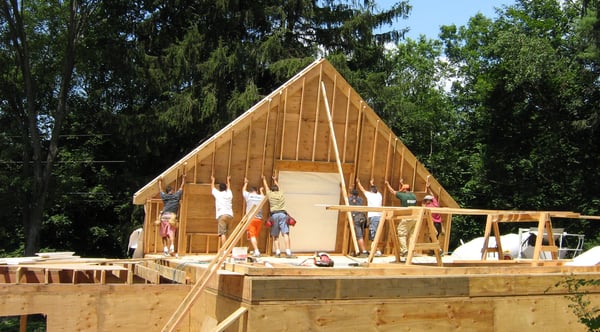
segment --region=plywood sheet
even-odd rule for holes
[[[325,211],[319,204],[338,204],[340,195],[340,179],[338,174],[334,173],[302,172],[283,171],[279,173],[279,182],[281,189],[286,195],[286,201],[289,213],[298,220],[298,224],[291,229],[292,247],[293,251],[307,252],[314,251],[330,251],[335,250],[338,213],[331,211]]]

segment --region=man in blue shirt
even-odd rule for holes
[[[183,173],[180,188],[175,192],[170,185],[166,187],[164,192],[162,185],[162,178],[158,179],[158,183],[160,194],[160,198],[162,199],[164,206],[161,214],[160,233],[164,247],[163,251],[166,256],[174,253],[174,241],[177,222],[177,215],[179,207],[179,202],[182,196],[185,182],[185,175]]]

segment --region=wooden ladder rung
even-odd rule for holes
[[[487,252],[499,252],[499,248],[497,247],[488,247],[484,250]]]
[[[550,245],[540,246],[541,251],[547,251],[554,252],[558,253],[558,248],[559,247]]]
[[[423,242],[421,243],[416,243],[415,245],[415,249],[424,250],[422,249],[429,250],[437,250],[440,248],[439,243],[429,243]]]

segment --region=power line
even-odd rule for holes
[[[74,160],[72,161],[56,161],[53,163],[59,164],[80,163],[123,163],[127,161],[122,160],[102,160],[98,161],[90,160]],[[21,161],[18,161],[0,160],[0,164],[22,164],[25,162]],[[41,163],[47,163],[46,161],[42,161]],[[29,161],[28,163],[33,163],[33,161]]]

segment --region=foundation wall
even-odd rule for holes
[[[209,279],[207,286],[177,327],[177,331],[211,331],[239,308],[244,306],[248,311],[224,330],[233,331],[406,331],[587,331],[569,306],[573,304],[565,287],[558,285],[568,279],[595,280],[600,279],[600,272],[593,268],[574,269],[569,272],[558,271],[566,267],[532,267],[526,266],[467,268],[406,267],[400,268],[300,268],[274,269],[233,266],[228,269],[236,267],[241,271],[221,270]],[[191,289],[190,285],[162,284],[0,284],[0,316],[14,316],[30,314],[46,314],[48,331],[78,330],[93,331],[160,331]],[[600,286],[588,286],[581,289],[592,307],[600,305]]]
[[[44,314],[47,318],[47,331],[159,331],[169,318],[172,312],[183,299],[187,293],[190,287],[181,285],[134,285],[62,284],[0,284],[0,316],[15,316],[31,314]],[[190,317],[181,324],[181,329],[185,331],[189,330]]]
[[[281,277],[247,277],[243,279],[244,287],[239,288],[240,278],[221,276],[218,291],[220,296],[239,301],[248,308],[246,331],[345,331],[349,330],[410,331],[587,331],[573,312],[566,288],[556,285],[569,277],[565,275],[523,275],[456,275],[356,277],[327,276]],[[600,305],[600,287],[588,287],[586,297],[592,307]],[[598,274],[585,274],[569,276],[578,279],[598,279]]]

